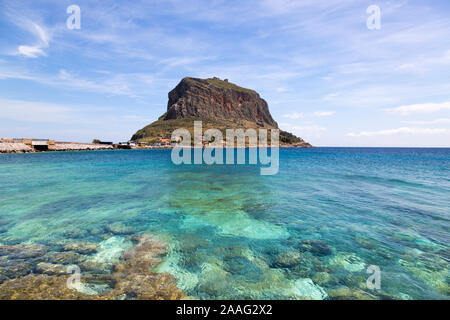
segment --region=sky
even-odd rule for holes
[[[89,142],[95,138],[105,141],[127,141],[137,130],[154,121],[167,110],[168,93],[185,76],[205,78],[215,76],[255,90],[268,102],[271,113],[282,129],[292,132],[316,146],[419,147],[450,147],[450,2],[446,0],[216,0],[136,0],[132,1],[54,0],[0,0],[0,137],[48,138],[66,141]],[[80,29],[67,28],[67,7],[78,4],[80,11]],[[380,29],[368,28],[367,21],[372,14],[366,11],[372,4],[380,7]]]

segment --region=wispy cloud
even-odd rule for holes
[[[438,124],[445,124],[449,123],[450,125],[450,118],[439,118],[441,119],[428,120],[410,121],[402,121],[403,123],[419,125]]]
[[[36,58],[40,56],[45,56],[47,55],[44,49],[49,47],[51,36],[47,28],[22,15],[21,13],[13,12],[15,13],[10,12],[7,15],[12,23],[19,27],[21,29],[29,33],[34,36],[34,44],[31,45],[27,44],[19,45],[17,48],[16,54],[29,58]]]
[[[30,46],[22,45],[18,47],[18,52],[16,52],[20,55],[22,55],[28,58],[36,58],[40,56],[46,56],[46,54],[42,49],[37,46]]]
[[[425,128],[405,127],[400,128],[375,131],[371,131],[356,133],[348,133],[347,136],[352,137],[361,137],[384,136],[389,136],[401,134],[414,135],[433,135],[446,134],[450,134],[450,129],[444,128]]]
[[[314,116],[321,117],[328,117],[333,115],[337,112],[333,111],[316,111],[318,112],[314,112]]]
[[[97,72],[89,72],[89,75],[81,75],[61,69],[55,74],[37,73],[30,70],[22,69],[6,68],[6,71],[0,64],[0,79],[15,79],[28,80],[51,87],[60,88],[67,90],[76,91],[97,93],[110,95],[127,96],[134,99],[139,99],[151,93],[149,88],[153,86],[165,86],[168,79],[158,78],[151,74],[143,73],[125,73]]]
[[[283,118],[294,119],[292,120],[300,119],[304,118],[304,114],[303,113],[295,112],[293,113],[283,115]]]
[[[442,103],[428,103],[408,105],[401,106],[393,108],[385,109],[389,112],[393,114],[406,115],[408,115],[416,113],[429,113],[446,110],[450,110],[450,102],[444,102]]]
[[[324,101],[329,101],[333,100],[339,96],[341,94],[339,93],[332,93],[328,94],[325,96],[323,98]]]
[[[285,126],[286,130],[289,130],[295,134],[308,140],[312,141],[315,139],[320,138],[323,133],[327,131],[328,130],[324,127],[316,124],[311,123],[313,124],[293,125],[289,125]]]

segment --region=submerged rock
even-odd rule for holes
[[[118,223],[113,223],[106,226],[106,230],[116,235],[125,235],[134,233],[134,229],[130,227],[123,224],[124,223],[116,222]]]
[[[52,263],[61,264],[77,264],[84,260],[85,256],[79,254],[73,251],[68,251],[64,252],[51,252],[47,253],[45,257],[45,261]]]
[[[328,290],[328,294],[330,298],[338,300],[374,300],[377,298],[372,295],[368,293],[358,289],[351,289],[345,286],[342,286],[335,289],[332,289]]]
[[[97,251],[97,246],[95,243],[85,242],[81,242],[79,243],[73,243],[65,245],[64,248],[65,251],[74,251],[81,254],[89,254],[93,253]]]
[[[77,239],[86,237],[87,233],[88,232],[82,229],[77,229],[73,230],[65,231],[64,234],[65,237],[70,238]]]
[[[39,274],[40,275],[33,274],[32,274],[16,279],[6,281],[0,285],[0,300],[71,300],[90,299],[95,298],[99,299],[101,297],[90,297],[79,292],[68,288],[67,285],[67,280],[69,276],[57,276],[57,277]]]
[[[36,272],[38,273],[50,275],[60,275],[67,274],[67,267],[63,265],[59,264],[55,264],[42,262],[37,264],[36,268]]]
[[[28,244],[24,245],[6,245],[0,246],[0,256],[8,256],[9,259],[25,259],[39,257],[44,255],[48,250],[46,246],[38,244]]]
[[[357,256],[353,254],[347,254],[339,253],[331,259],[330,260],[330,264],[333,265],[337,265],[342,267],[348,271],[353,272],[359,272],[364,270],[366,265],[362,259]]]
[[[263,280],[263,276],[262,271],[257,265],[245,257],[237,256],[238,257],[226,258],[224,261],[224,270],[230,273],[234,278],[238,280],[242,280],[248,282],[258,282]]]
[[[89,270],[96,269],[101,270],[108,271],[118,262],[124,251],[132,247],[132,242],[122,237],[117,236],[113,236],[99,243],[98,246],[97,253],[93,255],[86,257],[82,264]]]
[[[22,260],[10,260],[6,257],[0,257],[0,282],[10,279],[17,278],[28,274],[32,272],[33,268],[31,264]]]
[[[280,253],[275,259],[273,263],[272,264],[273,267],[284,268],[292,268],[300,264],[303,258],[302,254],[296,251],[289,251],[281,253]]]
[[[329,297],[328,296],[324,289],[317,285],[309,278],[302,279],[296,280],[292,289],[292,292],[295,297],[299,299],[316,300],[323,300]]]
[[[307,251],[319,256],[324,256],[329,255],[333,252],[332,251],[328,244],[325,241],[312,239],[310,240],[303,240],[299,247],[301,251]]]
[[[42,300],[79,299],[126,299],[159,300],[182,299],[186,297],[177,286],[176,280],[172,275],[164,273],[153,273],[150,269],[161,263],[161,256],[166,254],[167,244],[149,235],[142,235],[133,239],[138,243],[124,252],[119,261],[115,265],[115,272],[111,274],[87,275],[82,277],[82,282],[76,290],[67,288],[67,280],[70,275],[64,275],[66,266],[59,264],[39,263],[34,270],[45,274],[31,274],[8,281],[1,273],[0,278],[5,280],[0,286],[0,299]]]
[[[128,272],[143,273],[148,272],[150,268],[158,265],[162,262],[161,257],[167,254],[167,244],[147,234],[143,234],[132,238],[137,244],[123,253],[121,258],[123,262],[116,266],[116,270],[124,267],[128,268]]]
[[[92,227],[87,229],[87,232],[92,235],[95,236],[96,236],[100,235],[104,233],[104,228],[99,227],[95,226]]]
[[[137,244],[123,253],[120,262],[114,266],[115,272],[111,275],[116,282],[114,289],[108,294],[117,296],[125,294],[127,298],[147,300],[150,299],[165,300],[180,299],[184,297],[183,293],[177,286],[176,280],[172,275],[164,273],[154,273],[149,270],[155,267],[162,262],[161,257],[167,253],[167,244],[158,239],[147,234],[143,234],[132,238]]]
[[[201,273],[198,277],[198,283],[194,291],[207,296],[213,296],[218,297],[223,299],[224,292],[230,294],[236,288],[233,288],[232,277],[228,272],[223,269],[221,261],[212,261],[207,263],[203,263],[201,267]]]
[[[414,276],[420,279],[429,286],[436,289],[440,293],[447,296],[450,296],[450,276],[448,264],[448,261],[435,254],[425,254],[418,257],[414,257],[404,256],[404,259],[399,259],[399,264],[410,271]]]
[[[330,274],[326,272],[319,272],[315,274],[312,279],[314,283],[316,283],[320,285],[323,285],[328,283],[332,281],[332,278]]]
[[[118,278],[114,289],[107,293],[106,297],[110,297],[116,299],[121,296],[125,295],[127,299],[148,300],[175,300],[182,299],[185,297],[182,291],[176,287],[176,280],[172,275],[163,273],[157,274],[148,273],[146,274],[122,274],[120,278]]]

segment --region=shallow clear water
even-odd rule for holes
[[[38,243],[53,246],[69,241],[93,241],[106,248],[99,256],[118,257],[126,242],[126,235],[109,236],[104,227],[117,221],[132,229],[133,233],[149,232],[157,235],[170,244],[170,253],[157,271],[172,273],[186,294],[201,299],[254,299],[341,298],[448,299],[450,295],[449,283],[450,229],[450,149],[395,149],[318,148],[314,149],[280,149],[280,174],[273,176],[261,176],[257,166],[174,166],[170,160],[170,150],[144,150],[0,155],[0,244]],[[366,285],[368,265],[380,266],[381,272],[381,290],[369,290]]]

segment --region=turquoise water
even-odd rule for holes
[[[450,295],[450,278],[448,265],[450,257],[450,149],[395,149],[318,148],[314,149],[280,149],[280,174],[273,176],[260,176],[258,166],[239,166],[173,165],[170,160],[170,150],[138,150],[0,155],[0,244],[9,245],[37,243],[58,249],[62,243],[85,241],[96,242],[103,248],[94,258],[103,260],[116,259],[127,245],[128,233],[154,233],[170,245],[169,254],[157,271],[172,273],[185,293],[199,299],[340,299],[344,298],[405,299],[448,299]],[[369,290],[366,285],[368,265],[380,266],[381,274],[381,290]],[[120,222],[126,230],[123,235],[107,233],[107,225]]]

